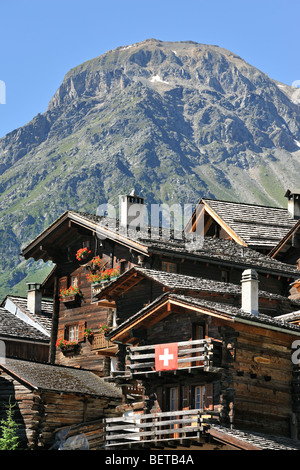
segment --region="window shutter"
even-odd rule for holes
[[[213,409],[213,384],[211,383],[207,384],[205,384],[205,409]]]
[[[68,277],[66,276],[59,278],[59,290],[62,289],[64,289],[68,287]]]
[[[65,326],[59,326],[57,334],[57,341],[60,341],[65,339]]]
[[[86,322],[84,321],[80,321],[78,325],[78,341],[84,341],[84,335]]]

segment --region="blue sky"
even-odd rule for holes
[[[113,1],[91,0],[80,1],[76,0],[0,0],[0,80],[5,83],[6,103],[2,104],[0,88],[0,137],[30,121],[36,114],[45,112],[49,101],[61,83],[65,74],[73,67],[119,46],[132,44],[150,38],[173,41],[192,40],[201,43],[218,45],[232,51],[273,78],[289,85],[300,79],[299,40],[299,28],[300,4],[299,0],[174,0],[117,0]]]

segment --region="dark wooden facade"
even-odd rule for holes
[[[49,348],[50,338],[44,333],[38,330],[33,326],[20,319],[4,308],[0,306],[0,339],[1,343],[0,352],[0,357],[6,357],[33,360],[44,362],[48,362],[49,352]]]
[[[119,353],[118,371],[113,375],[113,380],[118,383],[139,381],[145,391],[144,412],[165,412],[172,411],[175,418],[177,410],[206,410],[208,415],[214,411],[213,421],[226,426],[289,437],[297,437],[299,430],[299,415],[296,407],[297,393],[293,387],[295,377],[291,356],[291,344],[300,337],[300,330],[298,326],[284,325],[275,319],[271,322],[263,314],[253,318],[243,314],[239,308],[198,298],[176,294],[166,293],[126,321],[110,335],[111,340],[123,343]],[[184,351],[181,356],[184,365],[168,371],[156,371],[154,364],[154,347],[160,344],[166,345],[176,343],[180,348],[183,341]],[[196,357],[199,338],[214,343],[209,361],[205,362],[205,357]]]
[[[8,359],[5,363],[0,365],[0,418],[6,418],[5,413],[6,406],[10,403],[13,407],[13,419],[18,425],[17,433],[19,440],[18,449],[41,450],[48,450],[54,445],[57,432],[62,428],[67,428],[65,438],[85,431],[87,436],[97,434],[97,438],[90,448],[95,449],[102,449],[104,440],[103,433],[103,426],[99,421],[106,417],[116,416],[115,407],[122,401],[118,390],[106,384],[99,378],[88,372],[27,361]]]
[[[164,238],[157,239],[129,238],[107,227],[105,220],[86,214],[67,212],[27,247],[23,251],[25,258],[52,260],[56,266],[51,275],[44,284],[44,292],[53,294],[54,308],[49,359],[51,363],[55,363],[92,369],[103,375],[109,375],[114,359],[116,348],[103,341],[103,335],[98,328],[101,323],[112,327],[116,307],[115,301],[105,297],[99,303],[95,297],[93,288],[87,279],[91,266],[91,258],[97,256],[101,257],[102,267],[107,268],[119,267],[122,274],[134,266],[142,266],[161,271],[165,271],[233,284],[240,285],[241,275],[245,267],[245,263],[258,269],[260,289],[275,294],[286,295],[290,284],[297,276],[296,268],[277,262],[246,248],[237,246],[235,242],[215,239],[208,237],[201,249],[192,250],[187,248],[184,241]],[[73,355],[62,353],[56,346],[57,340],[69,338],[73,326],[77,329],[79,346]],[[140,285],[133,293],[135,300],[141,299],[140,307],[156,298],[161,293],[162,287],[152,287],[151,296],[144,292],[144,287]],[[74,302],[66,302],[60,299],[60,290],[70,286],[75,282],[83,295]],[[86,246],[90,252],[90,259],[80,263],[76,258],[77,251]],[[84,334],[87,329],[94,331],[94,340],[87,339]],[[122,319],[133,311],[130,304],[127,314],[125,307],[121,311]],[[275,303],[269,299],[266,303],[266,310],[272,310]],[[118,309],[116,323],[120,322]]]

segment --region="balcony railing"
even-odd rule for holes
[[[158,413],[142,414],[138,414],[113,418],[107,418],[105,421],[105,448],[136,447],[153,447],[161,442],[166,441],[199,440],[205,429],[212,423],[218,423],[219,412],[196,409],[186,410]]]
[[[195,340],[177,343],[178,349],[178,353],[176,371],[188,370],[190,372],[195,369],[199,369],[200,368],[207,371],[212,371],[214,367],[219,367],[221,363],[221,343],[211,338]],[[126,366],[127,375],[134,378],[138,378],[150,374],[154,374],[158,372],[155,361],[155,355],[156,345],[150,345],[146,346],[128,347],[128,354],[129,362]]]
[[[111,341],[107,340],[103,331],[99,331],[94,333],[94,336],[92,341],[91,346],[92,351],[99,351],[108,350],[112,348],[116,348],[117,346],[113,343]]]

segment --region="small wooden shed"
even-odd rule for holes
[[[116,416],[115,408],[121,403],[121,395],[119,389],[113,385],[106,382],[91,371],[68,367],[8,358],[0,366],[0,419],[5,417],[5,409],[9,402],[14,405],[14,419],[19,426],[18,431],[21,449],[27,448],[33,450],[47,450],[54,444],[56,432],[60,429],[68,427],[73,428],[79,425],[88,432],[98,433],[98,441],[93,443],[93,449],[101,449],[103,440],[101,419],[107,417]]]

